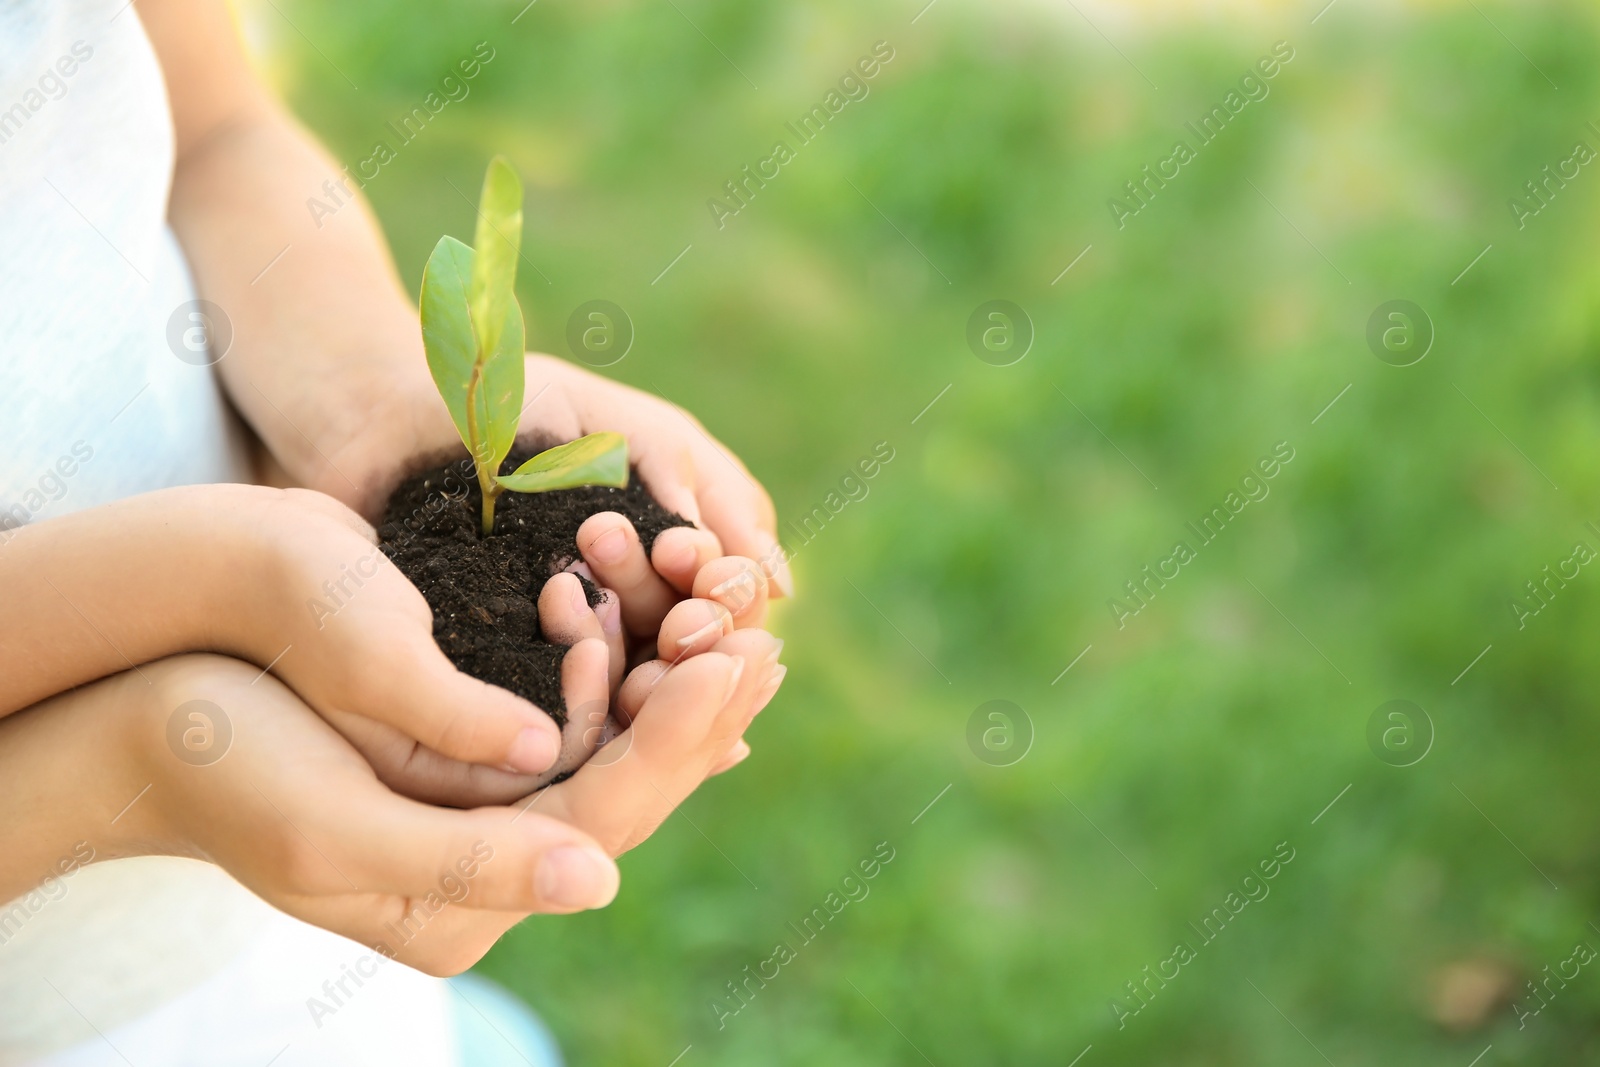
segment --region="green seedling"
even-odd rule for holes
[[[525,325],[513,290],[522,228],[522,186],[513,168],[500,156],[490,161],[481,192],[474,247],[447,235],[440,238],[425,267],[420,302],[421,322],[426,355],[432,377],[474,462],[482,498],[482,534],[493,532],[495,503],[504,490],[529,493],[594,485],[625,487],[629,478],[626,439],[616,432],[595,433],[542,452],[508,474],[498,473],[515,440],[523,403]]]

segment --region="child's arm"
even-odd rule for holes
[[[329,493],[372,519],[412,458],[460,446],[427,372],[415,308],[399,284],[387,247],[354,180],[291,119],[254,76],[225,5],[215,0],[144,0],[137,7],[164,69],[177,135],[178,158],[169,214],[203,296],[222,307],[234,326],[233,348],[217,367],[230,395],[293,481]],[[614,555],[584,551],[602,584],[619,591],[633,634],[651,637],[671,604],[688,593],[701,565],[725,552],[755,560],[770,579],[772,596],[787,593],[789,580],[770,499],[740,462],[686,413],[665,401],[547,356],[529,356],[523,429],[566,438],[608,428],[626,433],[633,461],[656,498],[703,528],[665,531],[648,561],[624,518],[612,514],[592,529],[594,543],[609,528],[623,538]],[[438,187],[436,196],[463,199],[456,212],[470,235],[473,188]]]
[[[220,484],[163,490],[0,534],[0,587],[6,598],[0,617],[0,716],[119,670],[142,676],[142,664],[164,656],[202,650],[222,652],[272,670],[374,759],[379,773],[399,773],[418,743],[447,757],[478,763],[482,784],[525,791],[536,783],[499,767],[538,775],[554,763],[562,741],[553,721],[529,702],[456,671],[433,640],[431,613],[424,599],[372,542],[371,528],[341,504],[310,491]],[[596,640],[581,642],[569,653],[565,681],[572,706],[607,698],[607,646]],[[545,623],[560,631],[574,626],[553,614],[569,602],[545,604]],[[405,745],[385,743],[402,734]]]
[[[237,660],[208,655],[177,656],[129,670],[0,720],[0,901],[94,860],[149,854],[190,856],[215,862],[270,904],[433,973],[455,973],[473,964],[503,932],[530,912],[561,913],[608,904],[619,883],[612,857],[642,842],[727,754],[770,690],[777,642],[759,630],[741,630],[661,676],[661,663],[628,687],[635,710],[629,744],[523,805],[452,812],[401,798],[380,785],[363,759],[284,684]],[[207,701],[227,717],[228,749],[213,763],[184,759],[170,740],[172,713],[193,701]]]

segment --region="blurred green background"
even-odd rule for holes
[[[810,542],[785,525],[802,595],[777,613],[790,679],[752,732],[753,758],[705,787],[624,863],[624,892],[606,912],[523,923],[481,965],[543,1012],[576,1064],[683,1064],[1219,1064],[1569,1064],[1600,1059],[1600,967],[1587,966],[1521,1026],[1513,1002],[1538,1007],[1526,986],[1600,938],[1594,650],[1600,576],[1585,568],[1520,629],[1511,601],[1583,543],[1599,551],[1600,394],[1599,167],[1585,166],[1521,229],[1507,202],[1582,142],[1600,149],[1600,15],[1583,3],[1431,3],[1159,4],[678,0],[345,4],[247,4],[246,27],[272,78],[340,161],[354,166],[384,140],[396,153],[366,186],[412,290],[440,233],[470,237],[474,191],[490,154],[505,152],[528,181],[526,265],[518,281],[533,347],[568,357],[567,317],[593,298],[621,305],[637,333],[628,357],[603,372],[682,403],[747,461],[789,521],[821,505],[879,441],[895,456]],[[1280,40],[1294,59],[1121,230],[1106,202],[1157,161]],[[1424,360],[1396,368],[1368,350],[1368,317],[1393,298],[1420,304],[1437,334]],[[1037,338],[1020,363],[994,367],[968,349],[968,317],[991,298],[1023,307]],[[1420,763],[1392,767],[1368,744],[1368,719],[1389,699],[1414,701],[1437,732]],[[1281,441],[1295,456],[1209,546],[1187,530]],[[882,40],[894,56],[810,145],[786,131]],[[495,56],[409,144],[390,129],[481,41]],[[1191,930],[1283,841],[1295,857],[1211,944]],[[1123,629],[1106,603],[1182,538],[1199,552]],[[706,202],[781,139],[797,156],[720,229]],[[809,945],[790,930],[883,842],[895,856]],[[1199,953],[1123,1027],[1111,1005],[1184,939]],[[969,722],[995,698],[1024,709],[1012,735],[969,746]],[[799,953],[741,1009],[728,992],[783,941]]]

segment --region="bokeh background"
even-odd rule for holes
[[[568,317],[595,298],[624,308],[636,340],[607,374],[682,403],[745,459],[779,504],[802,595],[776,613],[792,672],[754,729],[750,761],[704,788],[624,865],[623,895],[605,912],[523,923],[480,966],[543,1012],[576,1064],[714,1064],[1573,1064],[1600,1057],[1600,967],[1566,962],[1600,941],[1594,566],[1533,601],[1524,586],[1599,542],[1600,386],[1600,166],[1531,198],[1523,185],[1600,140],[1600,12],[1574,1],[1200,3],[648,0],[344,3],[256,0],[242,14],[263,68],[338,159],[355,167],[382,140],[396,151],[366,186],[412,290],[440,233],[470,237],[475,189],[490,154],[506,153],[529,186],[521,298],[533,347],[569,357]],[[1156,163],[1280,41],[1294,56],[1213,142],[1119,229],[1107,201]],[[1374,310],[1399,298],[1423,308],[1434,338],[1420,362],[1377,358],[1366,337]],[[998,298],[1023,309],[1035,338],[1020,362],[979,358],[966,339],[973,311]],[[894,56],[810,145],[786,131],[882,40]],[[1283,441],[1294,456],[1210,545],[1186,530]],[[720,228],[706,202],[782,138],[797,157]],[[391,129],[482,41],[495,58],[407,144]],[[1121,627],[1108,602],[1181,539],[1198,555]],[[1209,945],[1191,930],[1263,861],[1288,848],[1294,857]],[[895,856],[810,944],[790,929],[881,847]],[[821,505],[882,441],[894,457],[809,540],[786,524]],[[1127,990],[1182,940],[1198,954],[1142,1006]],[[784,941],[798,954],[742,1004],[728,992]],[[1420,708],[1399,720],[1368,724],[1391,699]],[[1573,967],[1537,1001],[1526,984]]]

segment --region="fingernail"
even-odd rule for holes
[[[719,636],[727,634],[730,616],[725,613],[719,613],[717,617],[692,633],[682,638],[678,639],[677,643],[680,648],[686,649],[710,637],[714,634]]]
[[[529,727],[520,731],[513,741],[508,753],[507,764],[520,773],[538,774],[548,770],[556,761],[561,745],[559,733],[553,729],[541,729]]]
[[[789,597],[794,595],[794,581],[787,561],[783,561],[779,565],[776,581],[784,596]]]
[[[774,671],[754,701],[754,710],[752,714],[756,714],[763,710],[775,695],[787,673],[787,666],[780,665]]]
[[[785,643],[783,639],[774,638],[774,645],[763,661],[763,666],[769,666],[775,663],[781,654]]]
[[[603,564],[617,564],[623,561],[629,549],[628,539],[622,528],[613,528],[603,534],[593,542],[588,554],[594,559]]]
[[[770,547],[760,560],[761,569],[784,596],[793,596],[793,581],[787,558],[787,553],[777,541],[773,540]]]
[[[747,597],[753,596],[755,577],[747,570],[741,569],[736,575],[711,588],[708,592],[710,597],[721,598],[730,593],[737,591],[745,593]]]
[[[615,593],[608,590],[604,595],[604,599],[596,611],[604,633],[608,636],[615,636],[621,633],[622,625],[620,614],[620,603]]]
[[[590,610],[587,595],[580,581],[574,581],[571,599],[573,609],[581,616]]]
[[[723,704],[725,705],[732,700],[737,690],[745,665],[744,657],[733,656],[734,665],[730,673]]]
[[[535,875],[535,889],[540,902],[566,908],[598,908],[608,904],[615,898],[620,882],[620,874],[611,858],[593,848],[578,846],[562,846],[547,852],[539,862]]]
[[[741,739],[735,745],[730,752],[723,769],[727,770],[742,763],[751,753],[751,749],[747,742]]]

